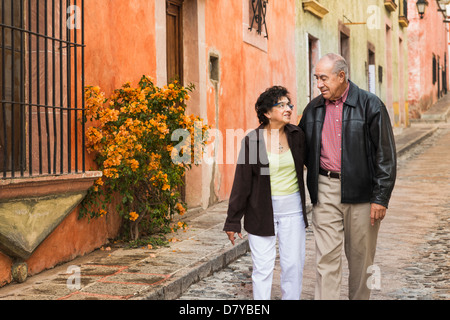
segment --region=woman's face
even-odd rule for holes
[[[269,119],[269,123],[272,125],[285,125],[291,122],[292,109],[293,107],[287,97],[281,97],[278,101],[272,108],[270,111],[265,114],[268,119]]]

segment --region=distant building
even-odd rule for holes
[[[408,36],[409,42],[408,46],[409,56],[409,95],[408,95],[410,115],[412,119],[420,119],[422,114],[427,110],[440,98],[447,93],[448,83],[447,85],[449,59],[448,54],[449,50],[448,45],[448,23],[444,22],[447,18],[446,9],[445,5],[450,1],[429,0],[428,5],[422,19],[420,17],[416,8],[416,1],[408,0],[408,9],[412,11],[409,19]]]
[[[323,0],[319,1],[298,1],[297,30],[296,29],[298,79],[297,85],[300,108],[304,108],[311,99],[319,94],[313,77],[315,65],[320,57],[330,52],[339,53],[348,61],[350,70],[350,80],[357,84],[360,88],[373,92],[387,105],[393,126],[400,127],[409,126],[408,115],[408,39],[409,9],[404,1],[395,1],[373,0],[368,1],[346,0],[338,1]]]

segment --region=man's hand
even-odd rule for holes
[[[371,220],[371,225],[374,226],[375,221],[380,220],[380,221],[385,217],[387,208],[381,205],[375,203],[371,203],[371,210],[370,214]]]
[[[228,237],[232,244],[232,245],[236,244],[234,242],[236,238],[235,237],[235,232],[231,231],[226,231],[226,233]],[[242,240],[243,238],[243,237],[241,233],[238,233],[238,235]]]

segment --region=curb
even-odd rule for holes
[[[231,248],[223,249],[218,252],[211,253],[193,264],[180,270],[164,283],[164,285],[148,293],[144,293],[137,297],[133,298],[133,300],[175,300],[181,296],[191,285],[214,273],[223,269],[229,264],[248,252],[249,252],[249,247],[248,240],[245,235],[245,238]]]
[[[415,138],[411,141],[402,147],[397,150],[397,155],[400,156],[404,155],[407,152],[423,141],[431,136],[437,131],[438,127],[437,126],[432,128],[431,129],[419,136]]]

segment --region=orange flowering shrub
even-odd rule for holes
[[[202,124],[202,119],[193,115],[185,115],[187,101],[192,87],[184,88],[176,81],[162,88],[155,86],[151,78],[143,76],[136,88],[127,83],[115,90],[108,100],[98,87],[90,86],[85,87],[86,112],[84,121],[94,124],[86,130],[86,145],[89,152],[95,152],[95,160],[104,176],[97,180],[84,199],[81,214],[92,218],[107,215],[107,208],[113,196],[120,195],[121,200],[116,209],[123,218],[126,234],[133,240],[137,240],[139,236],[171,231],[169,225],[174,214],[184,214],[186,209],[180,198],[180,187],[183,183],[183,176],[194,162],[195,156],[202,153],[206,142],[208,126]],[[179,142],[180,137],[189,137]]]

